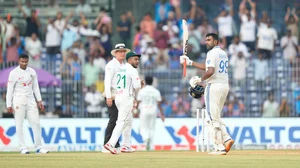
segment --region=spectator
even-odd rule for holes
[[[103,55],[106,60],[107,58],[107,56],[111,54],[108,52],[112,50],[111,38],[111,34],[109,32],[108,27],[107,25],[103,25],[100,30],[100,43],[103,48],[103,50],[101,49],[102,52],[104,52],[100,54]]]
[[[279,106],[278,101],[277,103],[274,99],[274,97],[273,93],[269,93],[268,98],[263,104],[263,110],[262,117],[279,117],[280,115]]]
[[[29,16],[31,12],[31,11],[33,8],[31,2],[31,0],[26,0],[25,3],[26,4],[22,6],[22,8],[26,15]],[[20,2],[18,5],[21,6]]]
[[[126,13],[122,13],[124,14],[121,14],[120,19],[122,19],[118,22],[117,31],[118,31],[123,43],[130,48],[131,29],[132,21],[130,18],[129,19]],[[110,51],[109,49],[108,51]]]
[[[84,14],[82,13],[80,13],[81,22],[81,26],[79,28],[79,34],[83,36],[81,37],[91,36],[91,33],[94,33],[92,29],[89,28],[89,23]],[[83,42],[87,41],[86,40],[86,38],[83,38]]]
[[[85,64],[86,56],[86,52],[84,48],[83,43],[80,42],[82,41],[77,40],[79,41],[74,42],[72,48],[72,52],[78,55],[79,58],[83,66]]]
[[[69,48],[70,50],[73,44],[76,40],[76,36],[77,37],[75,32],[71,31],[68,27],[66,27],[63,32],[62,36],[61,47],[61,51],[63,59],[63,61],[67,61],[66,60],[69,54]]]
[[[178,36],[179,34],[180,29],[179,28],[177,23],[177,19],[175,17],[175,13],[172,11],[170,11],[168,15],[168,19],[167,19],[162,27],[162,30],[168,33],[169,38],[169,42],[172,43],[178,42],[179,40]]]
[[[20,5],[19,4],[19,9],[20,9],[23,15],[23,16],[26,20],[27,24],[26,28],[25,37],[30,37],[32,33],[34,33],[38,35],[39,35],[39,34],[38,30],[41,24],[40,23],[36,10],[34,9],[31,10],[31,16],[26,15],[26,14]]]
[[[95,81],[96,90],[101,93],[105,92],[104,91],[104,73],[99,72],[101,73],[98,74],[98,78],[96,82]]]
[[[45,45],[47,50],[46,50],[48,57],[55,58],[55,56],[58,52],[59,54],[59,48],[61,40],[61,37],[58,29],[54,24],[54,20],[50,18],[48,20],[48,24],[46,30],[46,34]],[[54,59],[49,59],[52,60]]]
[[[251,11],[247,10],[246,7],[246,0],[243,0],[240,4],[239,10],[239,14],[241,22],[240,33],[241,40],[249,49],[250,52],[255,51],[255,43],[256,37],[255,33],[256,27],[256,3],[251,0],[248,0],[249,3],[251,7]]]
[[[242,53],[245,58],[249,58],[251,55],[248,51],[247,47],[244,43],[240,42],[240,40],[239,36],[235,36],[233,40],[233,43],[229,45],[229,47],[228,51],[231,57],[237,57],[239,52],[243,52]]]
[[[167,101],[165,97],[162,97],[162,102],[161,103],[165,118],[166,117],[172,117],[172,108],[171,104]]]
[[[267,23],[269,19],[270,21],[270,19],[266,11],[262,11],[262,17],[259,22],[259,23],[258,32],[259,30],[259,29],[264,28],[266,28],[268,23]]]
[[[293,36],[295,36],[298,40],[299,38],[299,32],[298,27],[299,19],[295,11],[297,10],[294,8],[291,10],[290,6],[289,8],[288,6],[287,11],[285,16],[285,20],[284,18],[287,28],[287,29],[291,30],[292,37]]]
[[[152,18],[151,12],[150,14],[149,12],[145,14],[144,17],[140,23],[141,32],[144,34],[148,34],[151,38],[153,38],[153,34],[155,29],[156,29],[156,24],[154,20]]]
[[[91,85],[89,90],[86,94],[84,99],[86,104],[87,114],[88,112],[87,117],[102,117],[101,114],[102,108],[101,104],[105,103],[104,102],[104,98],[101,94],[101,93],[97,91],[94,84],[92,85]]]
[[[157,28],[154,32],[154,41],[156,42],[155,45],[158,48],[159,52],[157,56],[156,55],[155,63],[156,65],[160,65],[160,68],[165,69],[163,68],[166,67],[166,63],[168,59],[167,52],[168,43],[169,39],[168,33],[162,30],[162,23],[158,23]]]
[[[158,23],[164,21],[167,17],[169,11],[171,11],[172,7],[168,1],[166,0],[156,0],[155,5],[155,19],[156,23]]]
[[[34,33],[33,32],[30,39],[28,39],[25,47],[27,52],[29,56],[29,66],[36,68],[40,68],[41,66],[40,60],[41,58],[42,48],[42,44],[40,40],[38,39],[36,34]]]
[[[142,56],[141,59],[141,65],[145,65],[145,63],[149,60],[152,64],[156,58],[155,56],[157,55],[159,51],[158,50],[154,43],[154,40],[147,35],[144,35],[144,37],[143,42],[140,43],[144,43],[141,49]]]
[[[300,73],[300,67],[299,69],[300,65],[300,58],[298,55],[295,59],[295,60],[292,65],[292,79],[293,85],[297,85],[298,81],[300,81],[300,77],[299,79]]]
[[[199,41],[201,41],[202,37],[200,32],[197,28],[196,30],[193,23],[189,24],[189,38],[188,43],[189,47],[188,48],[188,53],[192,53],[188,55],[192,58],[190,59],[196,59],[200,54],[200,50],[201,52],[200,48]]]
[[[71,75],[75,83],[75,84],[79,84],[81,82],[82,76],[82,72],[81,74],[82,69],[82,65],[78,57],[78,55],[71,52],[69,53],[71,53],[70,57],[72,58],[70,65],[71,71],[70,70],[70,75]]]
[[[172,104],[172,109],[173,113],[175,116],[176,117],[187,117],[189,116],[190,106],[191,106],[188,100],[184,99],[184,96],[181,94],[179,94],[177,98]]]
[[[287,100],[286,96],[283,96],[281,100],[281,103],[279,109],[280,113],[280,117],[289,117],[291,112],[291,109],[287,101]]]
[[[154,39],[156,46],[160,51],[161,52],[162,52],[167,48],[169,39],[169,36],[167,32],[163,31],[162,26],[163,28],[163,24],[162,23],[158,23],[157,28],[154,32]]]
[[[297,85],[294,89],[293,92],[293,96],[295,104],[296,114],[297,117],[300,117],[300,81],[299,79]]]
[[[267,61],[263,59],[263,57],[262,53],[258,53],[258,59],[254,59],[253,63],[254,65],[254,78],[256,82],[256,85],[262,87],[262,84],[268,79],[269,75],[269,69]]]
[[[234,14],[232,1],[229,1],[229,11],[227,11],[224,7],[220,13],[214,20],[218,25],[218,28],[219,36],[223,41],[226,47],[227,48],[231,42],[231,41],[233,37],[233,27],[232,29],[233,21],[233,16]]]
[[[12,22],[13,18],[10,14],[7,14],[6,18],[6,22],[5,26],[6,30],[5,28],[6,32],[5,33],[5,38],[9,39],[10,38],[15,36],[16,34],[15,35],[16,31],[15,33],[15,27]]]
[[[112,31],[112,20],[110,16],[108,16],[108,15],[105,8],[101,7],[100,10],[100,12],[96,19],[95,18],[94,23],[96,26],[96,30],[100,31],[100,30],[102,26],[103,25],[107,25],[108,29],[108,31],[111,35]]]
[[[169,67],[171,69],[179,69],[181,66],[179,61],[179,57],[182,53],[182,49],[180,47],[178,43],[174,43],[173,45],[172,43],[172,46],[169,51],[168,54],[170,58]]]
[[[196,7],[196,12],[195,17],[193,22],[194,22],[196,28],[197,28],[201,25],[202,25],[204,20],[207,20],[206,14],[204,9],[199,5]]]
[[[49,4],[48,7],[47,7],[43,10],[46,11],[47,16],[51,16],[51,17],[56,15],[60,10],[60,8],[58,4],[57,5],[56,0],[49,0]]]
[[[66,60],[62,60],[62,63],[60,65],[60,73],[62,77],[62,80],[71,80],[71,63],[73,58],[70,56],[68,56],[67,58],[66,56]],[[64,85],[68,85],[67,83],[63,83],[63,89],[68,89],[71,87],[64,87]]]
[[[298,41],[296,37],[297,36],[292,36],[292,31],[290,30],[288,30],[285,36],[281,38],[281,42],[280,43],[283,50],[283,58],[289,61],[291,65],[294,62],[297,55],[298,49]]]
[[[228,114],[229,112],[228,116],[233,117],[241,117],[245,110],[245,106],[243,102],[241,100],[240,101],[238,97],[233,97],[235,98],[231,101],[230,102],[228,106]]]
[[[154,54],[152,53],[147,53],[148,58],[147,59],[145,63],[143,65],[143,69],[145,69],[148,70],[146,69],[152,70],[150,69],[155,69],[156,65],[155,58],[154,59]]]
[[[192,99],[191,106],[191,117],[196,117],[197,115],[197,108],[200,108],[201,109],[205,106],[204,101],[204,96],[203,96],[199,99]]]
[[[62,102],[64,102],[61,104],[63,104],[62,108],[62,112],[60,116],[60,118],[73,118],[71,117],[76,116],[76,113],[78,110],[74,104],[73,106],[73,102],[72,97],[71,95],[66,95],[68,96],[65,95]]]
[[[69,29],[74,32],[75,32],[77,37],[76,36],[76,40],[79,40],[81,36],[80,31],[80,25],[78,19],[75,19],[73,20],[71,25],[68,25]],[[67,21],[66,22],[67,24]]]
[[[236,86],[243,87],[245,86],[246,72],[247,66],[247,62],[245,57],[244,56],[243,52],[239,51],[237,51],[237,55],[236,56],[232,56],[229,63],[233,70],[233,78]]]
[[[60,12],[58,12],[56,16],[56,20],[54,21],[54,25],[57,30],[58,30],[60,34],[61,36],[66,26],[66,22],[67,24],[66,20],[63,19],[63,14],[60,10]]]
[[[168,70],[169,64],[169,59],[166,52],[162,53],[161,53],[157,55],[155,62],[156,68],[154,68],[158,71],[163,71]]]
[[[9,65],[13,65],[17,64],[19,55],[18,54],[18,48],[20,44],[20,37],[18,36],[14,37],[13,37],[8,40],[7,39],[6,46],[6,60],[8,64],[9,62]]]
[[[198,30],[199,30],[201,34],[200,47],[201,48],[200,51],[206,53],[207,51],[206,45],[205,42],[205,38],[206,40],[205,36],[209,33],[216,33],[216,32],[212,25],[210,24],[209,23],[207,17],[206,20],[205,18],[200,26],[198,26]]]
[[[267,27],[265,28],[260,28],[257,35],[257,43],[258,53],[259,53],[263,54],[265,58],[270,59],[272,55],[272,53],[275,47],[275,41],[276,41],[278,37],[277,36],[277,31],[272,26],[271,28],[272,23],[271,20],[268,20],[267,23]]]
[[[92,13],[92,9],[90,5],[87,3],[86,4],[86,0],[80,0],[79,2],[81,3],[77,5],[76,9],[76,13],[81,13],[81,12],[85,14],[89,14]]]
[[[106,61],[102,56],[101,58],[101,54],[99,50],[96,50],[96,54],[94,58],[93,56],[94,60],[93,62],[96,68],[99,69],[99,72],[104,72],[105,70]]]
[[[89,39],[88,46],[89,44],[89,51],[90,56],[97,57],[99,53],[102,57],[105,57],[104,52],[105,54],[105,50],[101,44],[100,41],[99,37],[100,35],[98,31],[94,30],[91,35]],[[100,53],[98,52],[99,50],[100,52]]]
[[[139,26],[136,26],[135,31],[136,29],[136,35],[135,33],[134,39],[132,45],[133,52],[134,50],[136,53],[140,53],[140,47],[141,49],[140,42],[142,40],[143,36],[142,34]]]

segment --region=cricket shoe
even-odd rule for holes
[[[228,152],[229,152],[231,148],[234,143],[234,140],[232,139],[230,139],[226,141],[225,144],[225,151]]]
[[[121,148],[121,152],[126,153],[131,153],[136,152],[136,149],[131,147],[126,146],[122,146]]]
[[[212,155],[226,155],[227,152],[224,150],[220,150],[222,151],[217,150],[217,151],[210,152],[207,154]]]
[[[45,154],[49,153],[49,151],[43,148],[40,148],[36,150],[36,154]]]
[[[110,153],[110,151],[104,148],[103,147],[101,152],[104,153]]]
[[[26,148],[22,149],[21,148],[20,154],[30,154],[29,150]]]
[[[111,154],[118,154],[118,153],[117,149],[112,146],[112,145],[108,143],[107,142],[104,146],[105,149],[109,151],[110,151]]]

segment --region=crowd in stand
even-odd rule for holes
[[[120,41],[133,50],[142,54],[140,65],[141,72],[156,71],[160,72],[180,70],[179,56],[183,54],[181,41],[182,31],[181,19],[186,19],[189,27],[188,56],[193,60],[204,61],[207,50],[205,44],[205,35],[210,32],[218,33],[220,38],[220,46],[229,54],[230,78],[231,90],[223,111],[224,116],[233,117],[254,116],[246,113],[248,107],[245,102],[247,89],[254,87],[257,92],[251,93],[255,98],[255,95],[262,97],[262,103],[258,105],[258,116],[273,117],[279,116],[286,117],[300,115],[300,82],[298,49],[299,33],[299,14],[300,10],[294,7],[288,7],[284,18],[285,24],[285,33],[281,38],[278,31],[271,25],[277,20],[272,20],[266,11],[257,11],[255,0],[240,0],[239,9],[235,10],[232,0],[227,0],[221,5],[219,14],[212,20],[207,14],[205,9],[196,0],[184,1],[190,5],[188,12],[182,10],[182,0],[157,0],[154,4],[155,13],[147,12],[139,22],[133,15],[132,11],[127,11],[120,15],[120,18],[113,18],[117,23],[113,33],[112,19],[102,6],[98,15],[91,24],[84,15],[94,12],[88,2],[81,0],[77,7],[65,17],[55,0],[49,1],[49,6],[42,10],[50,16],[44,30],[41,30],[41,23],[38,14],[40,10],[32,8],[30,0],[26,0],[25,6],[18,3],[17,7],[27,23],[25,28],[15,25],[13,19],[9,13],[0,19],[1,24],[0,57],[1,69],[17,64],[19,53],[27,52],[30,57],[30,66],[38,68],[44,68],[54,74],[58,74],[63,81],[72,81],[72,85],[63,84],[63,90],[73,89],[82,90],[82,94],[79,95],[85,103],[84,109],[87,113],[87,117],[107,117],[104,99],[101,95],[104,89],[104,68],[106,64],[113,57],[109,54],[112,49],[112,34],[119,37]],[[194,116],[197,104],[203,104],[203,100],[192,100],[187,93],[178,91],[176,95],[170,98],[164,95],[163,107],[167,117],[187,117]],[[275,98],[276,92],[271,88],[265,92],[261,91],[269,86],[273,86],[275,73],[271,70],[276,64],[276,48],[280,48],[282,55],[281,60],[287,62],[288,74],[294,77],[287,81],[291,86],[293,99],[289,101],[287,93],[283,92]],[[60,109],[63,113],[72,115],[81,110],[73,106],[67,106],[73,99],[73,92],[67,92],[63,105]],[[41,32],[45,32],[45,40],[40,42]],[[56,60],[62,61],[58,71],[56,68]],[[20,34],[20,29],[25,29],[25,34]],[[46,55],[45,60],[41,56],[45,50]],[[41,61],[47,61],[46,66],[42,66]],[[251,69],[253,77],[248,76]],[[248,77],[252,80],[249,85]]]

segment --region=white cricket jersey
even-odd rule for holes
[[[7,85],[6,105],[8,107],[12,107],[12,101],[14,96],[25,96],[30,99],[34,100],[34,95],[37,101],[41,101],[42,100],[39,88],[38,82],[37,75],[34,69],[27,67],[25,71],[18,66],[10,72]]]
[[[117,71],[116,76],[117,82],[116,80],[117,90],[117,95],[122,95],[133,96],[135,92],[133,92],[141,88],[141,82],[138,73],[137,69],[132,66],[131,64],[127,63],[126,62],[125,66],[120,67]]]
[[[231,15],[226,15],[228,16],[223,16],[219,17],[217,21],[218,25],[219,36],[222,37],[232,36],[233,34],[232,23],[233,25],[233,19]]]
[[[116,90],[117,88],[117,70],[121,67],[126,65],[122,62],[121,64],[116,58],[114,58],[110,61],[109,61],[105,67],[105,86],[105,92],[106,98],[112,98],[112,94],[111,91],[112,89]]]
[[[140,101],[139,105],[139,109],[143,112],[156,113],[158,109],[157,104],[158,102],[162,101],[161,95],[159,91],[159,90],[154,87],[150,85],[146,85],[145,87],[140,90],[137,96],[137,101]]]
[[[208,69],[208,67],[214,67],[215,71],[213,75],[208,79],[206,80],[208,84],[209,83],[221,83],[228,84],[228,57],[225,51],[222,50],[219,46],[215,46],[214,48],[210,50],[207,54],[206,61],[205,66],[206,64],[206,72]]]
[[[258,38],[258,43],[257,45],[259,49],[273,50],[274,48],[274,41],[278,38],[276,29],[271,27],[267,27],[265,28],[260,28],[258,32],[257,36],[259,39]]]

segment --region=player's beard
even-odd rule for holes
[[[138,64],[130,64],[135,68],[139,67],[138,66]]]
[[[210,50],[214,47],[208,45],[206,46],[208,50]]]

